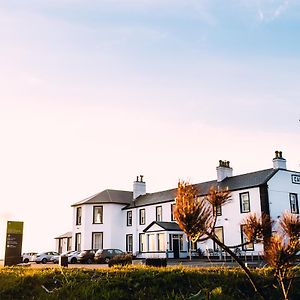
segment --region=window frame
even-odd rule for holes
[[[81,250],[81,232],[77,232],[76,234],[75,232],[75,250],[80,252]],[[80,243],[78,243],[78,239],[79,241],[80,239]],[[79,244],[79,248],[78,246]],[[79,239],[78,238],[79,236]]]
[[[146,234],[144,233],[139,233],[139,252],[142,253],[146,252],[147,250],[147,241]]]
[[[139,210],[139,225],[145,225],[146,223],[146,212],[145,208],[143,208]],[[143,219],[142,217],[142,213],[144,214]]]
[[[296,193],[289,193],[290,207],[291,213],[294,214],[299,214],[298,196],[298,194]],[[296,208],[294,211],[293,207],[292,202],[292,197],[296,197],[294,198],[295,202],[295,208]]]
[[[247,238],[244,233],[243,231],[243,227],[247,225],[246,224],[242,224],[240,225],[241,237],[241,243],[244,244],[246,241],[247,243]],[[252,243],[245,245],[242,245],[242,250],[245,251],[254,251],[254,244],[252,241]]]
[[[156,221],[158,222],[162,222],[162,206],[156,206]],[[158,220],[159,213],[158,215],[159,208],[160,210],[160,220]]]
[[[133,252],[133,234],[126,234],[126,252],[131,253]],[[131,239],[131,244],[130,241],[130,237]],[[131,251],[130,249],[131,247]]]
[[[128,211],[127,212],[127,226],[132,226],[132,210]],[[129,221],[130,219],[130,223]]]
[[[222,238],[221,242],[224,243],[224,226],[217,226],[215,227],[214,228],[214,232],[216,232],[216,229],[221,229],[222,234]],[[221,246],[217,245],[214,241],[213,243],[213,247],[214,251],[218,251],[220,250],[219,247]],[[222,249],[221,250],[222,252]]]
[[[176,221],[174,215],[174,209],[176,205],[176,203],[171,203],[171,221]]]
[[[92,238],[91,249],[97,249],[97,250],[99,249],[103,249],[103,232],[92,232]],[[94,239],[95,234],[101,234],[101,242],[102,248],[96,248],[94,247],[95,237]]]
[[[247,213],[251,212],[250,199],[250,193],[248,192],[241,192],[243,193],[239,193],[240,203],[240,213]],[[247,195],[246,194],[248,195],[248,202],[249,210],[244,210],[243,207],[243,195]]]
[[[81,225],[82,223],[82,207],[77,207],[76,210],[76,225]],[[79,213],[80,211],[80,215]]]
[[[103,207],[103,205],[95,205],[97,206],[93,206],[93,224],[103,224],[103,210],[104,212]],[[101,215],[100,219],[101,218],[100,222],[96,222],[96,218],[95,220],[96,215],[95,212],[97,208],[101,208],[101,212],[100,217]]]

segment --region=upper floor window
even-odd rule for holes
[[[132,211],[127,211],[127,226],[132,226]]]
[[[171,221],[175,221],[174,212],[176,204],[174,203],[172,203],[171,206]]]
[[[162,221],[162,206],[157,206],[156,209],[156,221]]]
[[[103,206],[94,206],[93,209],[93,223],[96,224],[102,224],[103,222]]]
[[[290,198],[290,203],[291,213],[298,214],[299,214],[298,198],[297,195],[298,197],[298,195],[294,193],[291,193],[289,194]]]
[[[221,205],[217,205],[219,206],[214,207],[214,214],[218,215],[216,216],[221,216],[222,214],[222,209]]]
[[[141,225],[145,225],[146,219],[146,214],[145,209],[140,209],[139,212],[139,224]]]
[[[246,193],[240,193],[240,209],[241,213],[245,213],[250,212],[250,199],[249,192],[244,192]]]
[[[243,245],[242,246],[242,250],[246,251],[249,250],[254,250],[254,244],[253,242],[249,243],[248,244],[248,240],[245,234],[244,233],[244,226],[246,225],[241,225],[241,240],[242,244],[245,244]]]
[[[81,207],[77,207],[76,210],[76,225],[81,225],[82,213],[82,209]]]

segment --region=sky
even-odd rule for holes
[[[0,258],[4,253],[6,224],[7,220],[24,221],[23,251],[49,251],[55,248],[54,238],[72,229],[72,204],[105,189],[132,190],[132,184],[137,175],[144,175],[148,193],[176,187],[178,179],[188,179],[194,183],[216,179],[216,167],[220,159],[230,161],[235,175],[272,167],[272,160],[275,150],[282,150],[289,170],[300,171],[300,0],[284,0],[110,0],[0,0],[0,202]]]

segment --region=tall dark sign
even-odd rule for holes
[[[5,249],[5,255],[4,264],[5,266],[9,266],[16,265],[22,262],[21,252],[22,250],[23,228],[23,222],[9,221],[7,223],[6,248]]]

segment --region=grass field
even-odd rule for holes
[[[36,269],[16,267],[0,267],[0,299],[89,299],[174,299],[186,299],[198,293],[198,297],[193,299],[205,299],[205,294],[210,291],[211,299],[258,299],[247,279],[241,270],[233,268],[193,268],[175,267],[159,268],[140,266],[121,267],[94,270],[88,269],[49,268],[41,269]],[[255,276],[268,295],[268,299],[280,299],[280,292],[272,287],[273,281],[272,269],[261,269],[255,271]],[[293,299],[300,299],[300,285],[295,282],[291,294]]]

